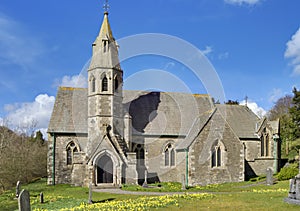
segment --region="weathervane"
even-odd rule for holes
[[[105,0],[105,2],[103,6],[104,11],[107,13],[110,7],[108,3],[108,0]]]

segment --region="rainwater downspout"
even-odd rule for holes
[[[56,146],[56,140],[55,133],[52,133],[53,139],[53,147],[52,151],[53,150],[52,152],[53,156],[52,171],[52,185],[55,185],[55,156],[56,150],[55,152]]]
[[[274,167],[273,165],[274,170],[274,174],[277,174],[278,172],[278,145],[279,137],[276,133],[274,136],[273,134],[274,146]]]
[[[186,187],[188,187],[188,173],[189,169],[188,168],[188,155],[189,149],[188,146],[185,150],[186,154],[186,177],[185,175],[186,179]]]

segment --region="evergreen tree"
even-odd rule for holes
[[[294,86],[293,93],[294,95],[292,101],[292,106],[289,111],[294,125],[294,129],[293,134],[296,138],[300,138],[300,91],[298,91]]]

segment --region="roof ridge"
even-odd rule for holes
[[[63,86],[59,86],[58,89],[63,91],[67,91],[80,90],[85,90],[88,88],[77,87],[73,87]]]

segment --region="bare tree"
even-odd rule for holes
[[[41,139],[40,135],[35,137],[32,133],[34,126],[20,128],[16,129],[17,132],[11,130],[4,126],[0,126],[0,191],[11,187],[15,185],[18,180],[26,183],[30,181],[35,178],[39,177],[46,176],[47,172],[46,170],[47,154],[47,143],[43,140],[39,140]]]
[[[272,108],[268,113],[268,115],[267,115],[269,120],[274,120],[282,118],[285,115],[289,114],[289,110],[292,106],[292,101],[293,97],[291,95],[287,95],[283,97],[279,98]]]

